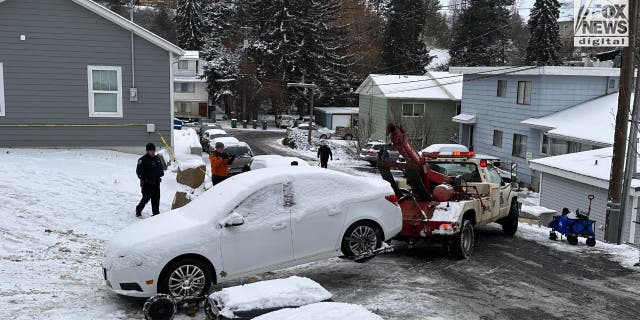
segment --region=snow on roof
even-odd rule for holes
[[[185,52],[183,56],[182,55],[181,60],[195,60],[199,59],[199,51],[187,50],[183,51]]]
[[[207,82],[207,80],[198,76],[174,76],[174,82],[181,82],[179,83],[186,82],[190,82],[203,83]]]
[[[474,114],[465,114],[463,113],[452,117],[452,121],[464,124],[475,124],[476,122],[476,115]]]
[[[495,75],[502,75],[506,76],[517,75],[548,75],[571,76],[589,76],[612,77],[619,77],[620,73],[620,68],[596,67],[581,67],[559,66],[547,66],[537,67],[525,66],[521,67],[507,66],[502,66],[500,67],[450,67],[449,71],[453,74],[472,74]]]
[[[450,153],[457,151],[462,152],[467,152],[469,151],[467,147],[463,145],[457,144],[434,144],[429,146],[422,150],[421,149],[421,153],[429,153],[438,152],[443,154]]]
[[[316,282],[308,278],[293,276],[288,278],[263,281],[223,289],[210,295],[209,299],[218,303],[223,307],[221,314],[229,318],[235,318],[235,312],[261,310],[288,307],[297,307],[319,302],[325,301],[332,298],[332,294]]]
[[[608,188],[613,150],[611,147],[588,151],[562,155],[532,160],[530,162],[531,169],[563,177],[568,179],[603,188]],[[631,187],[636,188],[640,187],[640,180],[634,179]]]
[[[314,108],[328,114],[358,114],[359,112],[359,107],[317,107],[319,108]]]
[[[608,146],[613,144],[615,128],[615,120],[617,112],[618,93],[615,93],[597,98],[540,118],[532,118],[522,121],[523,124],[547,131],[548,136],[574,141],[586,142],[600,146]],[[633,104],[633,94],[630,102]]]
[[[423,76],[397,75],[379,75],[371,74],[355,92],[359,94],[370,95],[370,87],[376,87],[380,93],[374,93],[374,95],[380,95],[389,98],[430,99],[428,100],[461,100],[462,94],[462,85],[463,77],[446,72],[433,72],[429,71]]]
[[[341,320],[345,319],[354,320],[382,320],[383,318],[369,311],[362,306],[344,303],[330,302],[322,302],[303,306],[298,308],[289,308],[276,311],[254,318],[254,320]]]

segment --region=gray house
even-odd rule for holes
[[[586,211],[588,207],[587,195],[594,195],[590,218],[596,221],[596,235],[598,240],[603,240],[606,215],[606,209],[611,163],[613,153],[612,147],[601,149],[531,160],[531,168],[539,172],[540,180],[540,205],[547,208],[560,212],[566,207],[573,212],[578,208]],[[640,230],[636,230],[638,225],[632,222],[638,220],[638,205],[640,197],[640,180],[634,179],[632,183],[632,191],[628,200],[627,210],[623,224],[623,241],[640,244]]]
[[[519,181],[537,186],[537,177],[530,168],[528,161],[548,156],[549,137],[545,133],[554,127],[536,126],[534,122],[524,122],[533,118],[540,118],[596,98],[618,91],[619,69],[611,68],[579,67],[452,67],[449,72],[463,74],[464,78],[461,114],[453,117],[453,121],[460,124],[460,141],[478,153],[496,156],[507,162],[518,163]],[[589,150],[606,146],[598,142],[575,144],[569,147],[566,140],[567,148],[566,153]],[[555,149],[554,154],[562,153],[562,149]],[[558,139],[557,144],[565,143]]]
[[[400,123],[405,129],[414,146],[421,148],[434,143],[448,143],[458,131],[457,125],[451,122],[451,118],[459,113],[460,102],[462,93],[462,76],[443,72],[429,72],[423,76],[391,75],[370,75],[355,92],[359,95],[359,130],[361,138],[373,140],[386,140],[385,134],[386,126],[390,123]]]
[[[168,140],[172,138],[173,90],[173,63],[183,53],[181,49],[126,19],[89,0],[0,0],[0,147],[65,147],[104,148],[128,151],[141,151],[147,142],[161,143],[159,132]]]

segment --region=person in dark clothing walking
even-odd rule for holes
[[[156,154],[156,146],[152,143],[148,143],[146,146],[146,154],[139,159],[137,164],[136,173],[139,179],[142,193],[142,198],[136,208],[136,217],[141,217],[142,211],[148,202],[151,201],[153,216],[159,214],[160,190],[161,177],[164,175],[164,169],[160,158]]]
[[[224,144],[221,142],[216,142],[215,147],[215,151],[211,153],[209,157],[210,159],[212,174],[212,182],[214,186],[228,178],[229,172],[229,167],[233,162],[235,160],[235,156],[231,156],[226,152],[224,150]]]
[[[326,141],[322,141],[317,153],[317,157],[320,158],[321,167],[323,168],[327,168],[327,164],[330,157],[333,161],[333,158],[331,149],[327,146]]]

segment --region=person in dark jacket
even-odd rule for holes
[[[142,193],[142,198],[136,208],[136,217],[141,217],[142,210],[151,199],[153,216],[159,214],[160,190],[161,177],[164,175],[164,169],[160,158],[156,154],[156,146],[152,143],[148,143],[146,146],[146,154],[139,159],[137,164],[136,173],[139,179]]]
[[[327,146],[326,141],[322,141],[317,153],[317,157],[320,158],[321,167],[323,168],[327,168],[327,164],[330,157],[332,161],[333,159],[332,152],[330,148]]]

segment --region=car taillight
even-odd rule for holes
[[[372,155],[374,153],[373,150],[368,150],[367,153],[368,155]]]
[[[395,205],[399,204],[398,203],[398,200],[396,195],[394,194],[390,195],[384,196],[386,197],[384,198]]]

